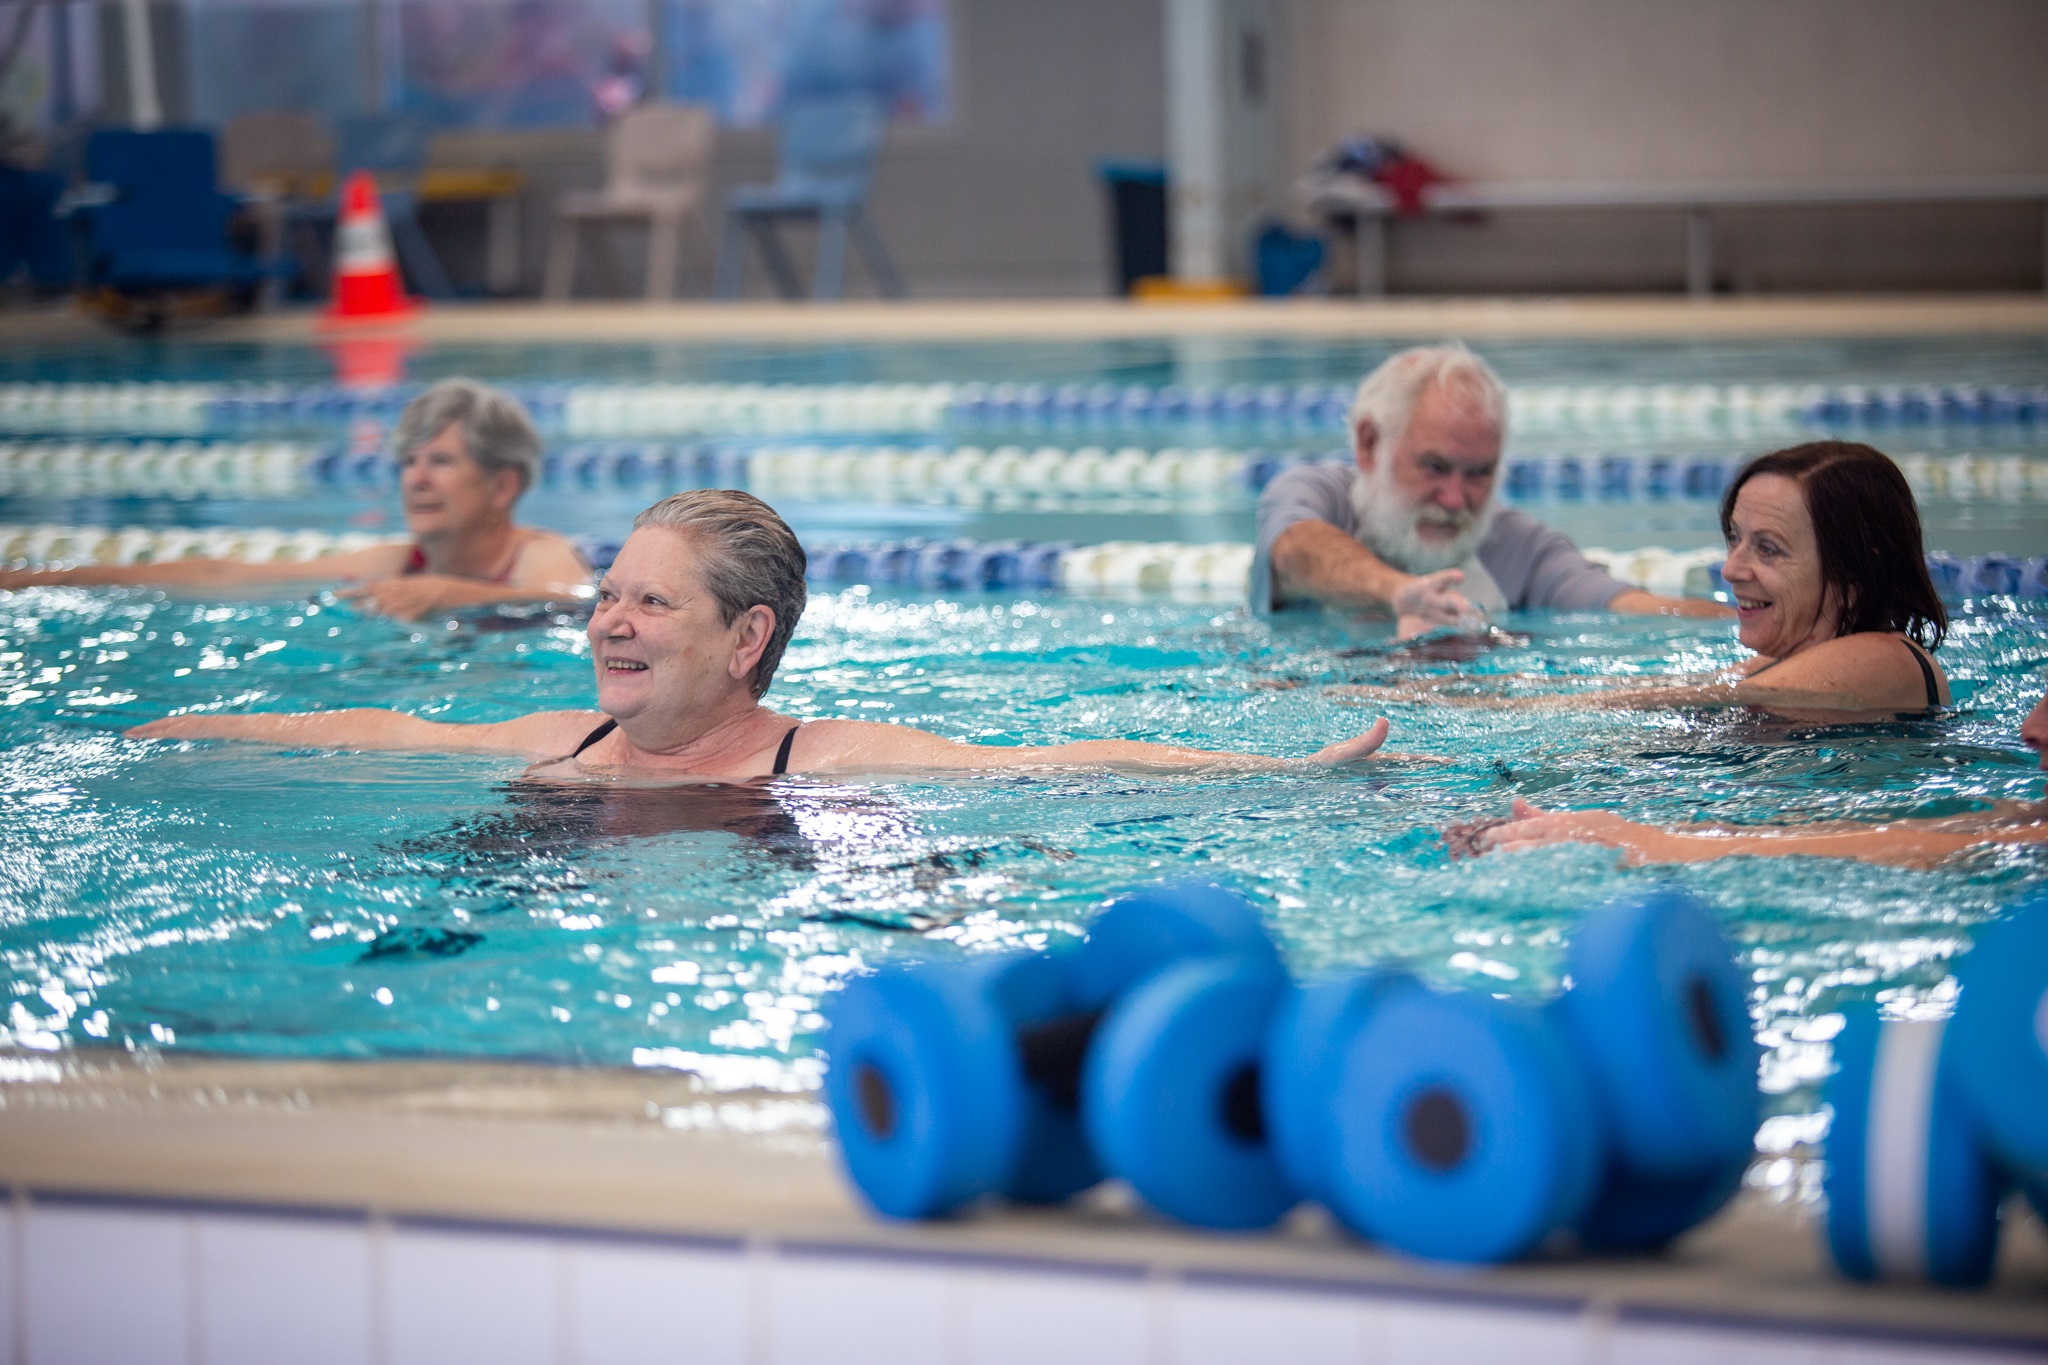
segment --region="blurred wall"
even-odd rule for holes
[[[955,118],[946,126],[892,128],[870,206],[913,296],[1008,295],[1100,296],[1109,290],[1110,258],[1105,200],[1094,173],[1100,158],[1161,160],[1165,152],[1160,0],[952,0],[955,52]],[[570,187],[594,187],[601,181],[600,142],[595,133],[452,133],[437,140],[435,159],[455,164],[517,164],[531,180],[523,211],[525,288],[537,290],[555,194]],[[429,225],[459,283],[482,281],[482,220],[474,209],[431,210]],[[714,171],[713,232],[717,229],[715,197],[725,186],[772,177],[772,136],[754,130],[722,135]],[[643,238],[620,229],[615,250],[625,294],[637,291]],[[588,249],[580,294],[588,297],[604,284]],[[746,292],[755,298],[768,292],[756,258],[750,254]],[[849,269],[849,293],[863,295],[870,287],[857,257]]]
[[[1359,131],[1393,134],[1455,175],[1498,180],[1728,180],[2048,174],[2048,85],[2040,71],[2048,46],[2048,4],[2033,0],[1292,0],[1290,161],[1297,170],[1338,137]],[[1842,208],[1727,212],[1715,225],[1723,288],[2040,288],[2043,220],[2039,206]],[[1396,229],[1389,266],[1393,288],[1413,290],[1671,288],[1682,278],[1683,227],[1674,214],[1504,214],[1482,224],[1416,223]]]

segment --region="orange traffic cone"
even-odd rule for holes
[[[371,174],[360,170],[350,174],[344,188],[336,239],[334,294],[326,314],[327,321],[366,320],[400,317],[417,309],[417,302],[406,296],[397,271],[390,234]]]

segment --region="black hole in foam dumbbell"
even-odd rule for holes
[[[1233,1071],[1226,1079],[1220,1099],[1220,1116],[1225,1130],[1233,1137],[1249,1145],[1263,1145],[1266,1138],[1261,1103],[1260,1076],[1256,1064],[1248,1062]]]
[[[1081,1072],[1087,1049],[1102,1019],[1103,1011],[1090,1011],[1054,1017],[1024,1029],[1018,1040],[1026,1081],[1043,1094],[1054,1109],[1065,1114],[1078,1113]]]
[[[1419,1163],[1433,1172],[1442,1173],[1452,1170],[1465,1160],[1471,1145],[1471,1123],[1464,1104],[1451,1090],[1440,1086],[1432,1086],[1422,1091],[1411,1100],[1403,1117],[1403,1138],[1409,1150]]]
[[[1699,1050],[1710,1063],[1720,1063],[1728,1054],[1728,1043],[1723,1030],[1712,983],[1702,974],[1695,973],[1688,979],[1685,989],[1685,1003],[1689,1023]]]
[[[853,1075],[854,1096],[862,1125],[872,1139],[886,1143],[893,1135],[897,1126],[897,1106],[892,1087],[880,1069],[867,1062],[855,1063]]]

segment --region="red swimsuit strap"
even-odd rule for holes
[[[515,544],[512,551],[498,571],[482,581],[498,584],[508,584],[521,552],[530,541],[532,532],[522,536]],[[423,551],[419,545],[413,544],[406,562],[399,572],[403,575],[418,574],[427,571],[427,561]]]

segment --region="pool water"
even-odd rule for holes
[[[1394,757],[1359,772],[1208,777],[1063,774],[785,781],[766,787],[560,789],[521,783],[519,762],[124,741],[122,728],[178,710],[386,705],[437,718],[480,721],[594,701],[581,622],[460,620],[411,627],[361,615],[330,597],[206,604],[147,592],[44,590],[0,597],[0,1041],[43,1050],[98,1044],[294,1056],[466,1056],[689,1068],[714,1086],[805,1090],[816,1080],[819,1009],[847,974],[878,962],[1070,940],[1107,894],[1150,877],[1196,873],[1229,879],[1260,901],[1294,968],[1310,975],[1399,959],[1439,981],[1534,998],[1552,990],[1573,917],[1610,896],[1669,880],[1695,890],[1721,913],[1750,970],[1779,1142],[1817,1136],[1816,1087],[1845,1001],[1937,1010],[1973,927],[2048,884],[2048,853],[1988,848],[1926,873],[1790,858],[1635,871],[1591,846],[1454,860],[1439,834],[1449,824],[1504,814],[1514,797],[1667,821],[1937,816],[2042,796],[2041,776],[2015,736],[2048,671],[2048,603],[1990,597],[1963,604],[1943,655],[1959,704],[1945,715],[1877,723],[1796,726],[1743,712],[1557,713],[1394,705]],[[789,714],[901,721],[964,740],[1009,744],[1120,736],[1296,757],[1366,727],[1373,713],[1329,689],[1451,671],[1577,678],[1712,667],[1741,656],[1726,625],[1533,614],[1504,623],[1527,637],[1461,662],[1395,647],[1384,628],[1309,614],[1261,621],[1233,602],[929,595],[853,587],[817,593],[768,700]],[[1217,386],[1351,382],[1394,343],[1196,338],[1068,344],[471,346],[424,350],[408,362],[412,381],[458,374],[518,382],[1009,383]],[[1511,384],[2040,384],[2048,375],[2043,337],[1906,341],[1513,343],[1481,348]],[[1043,499],[800,498],[777,503],[805,539],[1248,540],[1250,490],[1173,506]],[[390,485],[372,480],[267,498],[0,492],[0,522],[400,531]],[[0,383],[156,380],[331,384],[334,361],[319,347],[173,341],[0,350]],[[1532,510],[1589,546],[1686,548],[1715,540],[1713,498],[1609,500],[1552,497]],[[2048,552],[2048,499],[1979,494],[1925,503],[1930,549],[2023,556]],[[524,508],[541,525],[613,539],[662,486],[553,482]],[[2039,422],[1877,431],[1879,445],[2040,468],[2048,432]],[[270,428],[192,434],[375,451],[389,431],[313,406]],[[1511,452],[1598,456],[1569,432],[1511,436]],[[1074,447],[1108,439],[1082,430],[958,437]],[[1734,459],[1751,445],[1727,433],[1659,447]],[[1271,434],[1205,432],[1198,440],[1249,449]],[[1294,432],[1291,454],[1316,453],[1331,433]],[[885,442],[866,430],[804,439]]]
[[[1959,703],[1943,717],[1838,725],[1790,724],[1742,712],[1487,712],[1411,703],[1392,707],[1395,757],[1359,772],[1210,777],[1056,774],[821,780],[657,790],[523,785],[517,760],[283,752],[248,746],[123,741],[121,728],[172,711],[386,705],[443,719],[480,721],[593,701],[580,623],[404,627],[323,599],[208,605],[141,592],[42,590],[0,598],[0,965],[10,993],[4,1039],[38,1049],[102,1043],[300,1056],[454,1055],[690,1067],[717,1085],[809,1086],[821,1004],[848,972],[883,961],[1070,940],[1106,894],[1145,878],[1196,873],[1229,879],[1263,904],[1294,968],[1311,975],[1399,958],[1440,981],[1530,997],[1552,991],[1575,914],[1618,893],[1670,879],[1704,896],[1742,946],[1769,1055],[1764,1083],[1787,1116],[1810,1112],[1838,1007],[1852,998],[1935,1005],[1973,926],[2048,883],[2040,850],[1982,850],[1929,873],[1792,859],[1631,871],[1591,846],[1453,860],[1438,834],[1446,824],[1501,814],[1517,794],[1547,806],[1605,806],[1661,821],[1933,816],[2041,797],[2041,777],[2015,735],[2048,667],[2048,607],[1988,599],[1965,609],[1943,654]],[[1528,640],[1461,663],[1395,647],[1383,629],[1314,616],[1261,621],[1235,605],[892,595],[858,588],[816,596],[767,700],[788,714],[901,721],[973,742],[1040,743],[1113,735],[1297,757],[1366,726],[1372,713],[1327,688],[1449,671],[1588,677],[1719,664],[1741,656],[1725,625],[1534,614],[1510,622]]]

